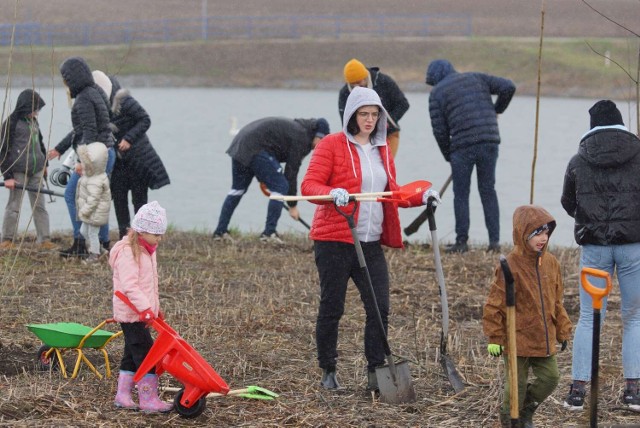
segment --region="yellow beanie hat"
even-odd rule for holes
[[[352,59],[348,62],[347,62],[344,68],[344,78],[347,83],[353,83],[358,82],[368,77],[368,71],[364,64],[356,59]]]

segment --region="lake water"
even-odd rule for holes
[[[225,152],[231,140],[230,131],[233,117],[239,127],[264,116],[309,117],[326,117],[333,132],[340,128],[337,105],[337,91],[187,88],[128,88],[150,115],[153,122],[148,134],[169,172],[173,184],[149,193],[149,200],[158,200],[167,210],[169,222],[178,229],[212,232],[216,225],[221,205],[231,185],[231,160]],[[550,243],[558,245],[575,246],[573,238],[573,221],[564,211],[559,203],[566,164],[576,151],[580,137],[588,130],[589,122],[588,110],[596,100],[581,99],[541,98],[540,103],[538,146],[535,180],[534,203],[544,206],[557,220],[558,226]],[[516,97],[507,110],[499,119],[502,141],[497,170],[497,189],[500,204],[501,242],[511,242],[512,214],[517,206],[529,203],[534,149],[535,97]],[[401,122],[401,142],[396,161],[400,185],[422,178],[431,181],[436,189],[440,188],[450,174],[449,164],[445,162],[432,135],[428,111],[428,92],[407,93],[411,107]],[[70,130],[70,111],[62,88],[38,90],[47,103],[39,118],[43,134],[53,148]],[[263,229],[266,215],[267,199],[256,184],[252,185],[236,210],[230,226],[245,232],[260,233]],[[438,208],[436,218],[439,239],[444,243],[455,240],[452,186],[443,194],[443,205]],[[474,175],[470,202],[471,214],[470,242],[485,244],[488,239]],[[71,230],[64,199],[55,197],[55,202],[47,204],[53,230]],[[283,211],[278,231],[306,233],[307,229]],[[406,226],[421,212],[420,208],[400,209],[402,227]],[[315,206],[302,201],[299,205],[302,218],[310,224]],[[23,88],[13,88],[8,98],[5,116],[13,109],[17,96]],[[410,240],[424,241],[431,237],[426,223]],[[634,113],[625,102],[617,102],[627,124]],[[0,208],[6,206],[7,192],[0,188]],[[112,210],[110,225],[116,229],[117,223]],[[299,174],[300,183],[308,162],[308,157]],[[53,160],[49,170],[59,166],[61,161]],[[21,219],[22,230],[27,225],[28,215]],[[23,214],[31,213],[25,200]],[[51,186],[52,190],[63,192],[62,188]]]

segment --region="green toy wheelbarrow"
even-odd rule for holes
[[[107,378],[111,376],[109,358],[105,347],[114,339],[122,335],[122,331],[115,333],[101,329],[108,323],[114,323],[114,319],[108,319],[93,328],[77,323],[64,322],[44,324],[30,324],[26,327],[37,336],[43,343],[37,353],[37,367],[42,370],[53,370],[59,368],[65,378],[68,377],[63,358],[63,354],[68,351],[77,351],[77,356],[71,378],[77,377],[82,361],[99,379],[103,377],[85,355],[84,350],[90,348],[101,352],[104,358]]]

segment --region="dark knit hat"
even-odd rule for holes
[[[317,119],[316,120],[316,137],[318,137],[322,138],[326,135],[330,133],[330,129],[329,124],[327,120],[323,118],[319,118]]]
[[[617,108],[615,103],[610,100],[600,100],[589,109],[590,119],[590,127],[593,128],[597,126],[624,125],[621,113]]]

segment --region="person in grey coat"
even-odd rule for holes
[[[330,133],[328,122],[324,118],[312,119],[291,119],[280,117],[267,117],[252,122],[243,127],[234,138],[226,153],[232,157],[232,188],[225,199],[214,235],[214,240],[232,240],[227,229],[234,211],[255,176],[274,195],[297,195],[297,175],[304,157],[309,154],[322,137]],[[264,242],[282,243],[276,229],[283,205],[282,201],[269,200],[266,224],[260,239]],[[295,202],[288,202],[290,216],[298,220],[299,214]],[[285,163],[284,172],[281,164]]]
[[[449,61],[439,58],[429,64],[426,74],[426,84],[433,86],[429,99],[429,110],[433,134],[446,161],[451,163],[454,199],[456,243],[447,248],[447,252],[466,252],[470,222],[469,209],[469,199],[471,176],[476,167],[478,187],[484,212],[485,224],[488,230],[489,240],[488,251],[499,252],[500,227],[498,198],[495,189],[495,175],[500,137],[497,120],[497,116],[506,110],[515,92],[516,86],[508,79],[477,72],[458,73]],[[493,95],[497,96],[496,102],[492,100]]]
[[[2,124],[0,140],[0,167],[4,180],[4,185],[10,192],[4,214],[2,229],[2,241],[0,249],[8,249],[13,248],[24,191],[19,188],[23,186],[39,189],[46,174],[47,159],[46,152],[37,118],[38,113],[45,103],[38,93],[30,89],[26,89],[19,94],[14,111],[9,116]],[[50,240],[50,233],[49,216],[46,209],[44,195],[32,192],[28,192],[33,214],[33,218],[37,235],[37,240],[41,249],[48,250],[56,247]]]

